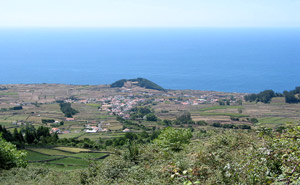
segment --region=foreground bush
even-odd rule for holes
[[[179,151],[183,149],[184,145],[189,143],[191,138],[192,138],[192,133],[190,129],[175,129],[171,127],[167,127],[169,128],[165,128],[158,137],[158,138],[154,140],[154,144],[155,143],[162,148],[166,150]]]
[[[4,140],[0,134],[0,169],[4,169],[6,170],[15,167],[26,167],[27,163],[25,160],[26,154],[25,152],[19,151],[17,150],[15,145],[11,144],[11,143]]]
[[[163,140],[163,145],[155,144],[144,144],[130,143],[122,149],[114,152],[110,157],[106,158],[103,162],[91,161],[90,166],[86,169],[61,173],[54,171],[48,171],[44,168],[27,170],[23,169],[19,170],[13,169],[4,174],[1,174],[0,184],[19,184],[22,178],[22,184],[126,184],[220,184],[300,184],[300,127],[294,126],[282,129],[278,132],[263,128],[257,131],[245,130],[229,130],[218,132],[211,132],[203,134],[197,140],[193,140],[188,144],[190,135],[188,130],[180,129],[176,130],[170,128],[163,130],[155,142],[161,143]],[[178,143],[174,138],[188,135],[189,137],[183,137],[186,142],[178,148],[182,150],[173,150],[173,143]]]

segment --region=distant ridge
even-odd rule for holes
[[[137,82],[134,85],[148,89],[152,89],[157,90],[164,91],[165,89],[153,82],[144,78],[137,78],[135,79],[122,79],[115,82],[111,84],[112,89],[113,88],[126,86],[124,85],[128,82]]]

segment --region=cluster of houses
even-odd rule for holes
[[[117,96],[104,98],[100,100],[102,100],[102,105],[100,110],[109,112],[112,115],[117,115],[122,117],[126,119],[128,119],[130,115],[129,116],[129,111],[134,107],[141,103],[143,103],[145,102],[145,98],[136,97],[132,96],[126,96],[128,97],[118,95]]]
[[[102,126],[102,122],[101,122],[97,125],[99,126],[93,126],[89,125],[89,124],[85,126],[85,132],[88,133],[92,133],[105,132],[109,131],[109,130],[105,128],[103,130]]]

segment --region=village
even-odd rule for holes
[[[116,121],[116,116],[126,120],[130,120],[131,110],[136,107],[141,106],[148,106],[159,115],[168,117],[169,114],[161,114],[164,112],[170,112],[170,116],[174,114],[178,114],[182,110],[190,110],[203,106],[219,105],[223,101],[228,105],[238,105],[243,98],[244,94],[240,93],[228,93],[209,91],[185,90],[169,90],[161,91],[142,88],[134,85],[134,83],[127,84],[126,86],[119,88],[110,88],[104,85],[100,86],[81,86],[56,84],[6,85],[0,96],[0,120],[6,127],[11,129],[29,125],[38,126],[43,125],[51,128],[51,133],[55,133],[66,136],[61,137],[76,136],[84,133],[89,134],[114,132],[121,133],[131,132],[136,130],[132,128],[128,128],[118,121]],[[59,102],[70,103],[79,113],[71,117],[65,117],[59,109]],[[146,117],[138,119],[143,120]]]

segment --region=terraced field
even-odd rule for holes
[[[110,154],[106,152],[96,152],[86,149],[67,147],[57,147],[45,148],[29,147],[27,148],[26,149],[28,162],[32,164],[33,165],[43,164],[50,168],[69,169],[77,169],[87,167],[89,163],[89,160],[100,160],[108,156]]]

